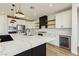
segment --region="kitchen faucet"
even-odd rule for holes
[[[25,34],[28,35],[30,31],[30,29],[28,27],[25,31]]]
[[[30,33],[30,29],[28,28],[25,30],[28,31],[28,29]]]

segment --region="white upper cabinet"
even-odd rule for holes
[[[56,14],[56,28],[72,28],[72,11],[70,10],[69,10]]]
[[[0,35],[4,35],[8,34],[8,23],[7,16],[5,15],[0,15]]]

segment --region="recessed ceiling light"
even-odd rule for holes
[[[14,9],[11,9],[12,12]]]
[[[36,7],[31,6],[30,9],[34,9]]]
[[[50,7],[54,6],[52,5],[54,4],[49,4]]]

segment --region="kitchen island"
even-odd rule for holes
[[[51,41],[55,39],[54,37],[52,38],[51,37],[46,37],[46,36],[38,36],[38,35],[34,35],[34,36],[28,36],[21,33],[21,34],[20,33],[16,33],[16,34],[10,34],[13,39],[12,41],[2,42],[2,43],[0,43],[0,55],[3,55],[3,56],[14,56],[15,55],[15,56],[36,56],[37,55],[37,56],[45,56],[46,55],[46,43]],[[43,52],[43,54],[40,53],[40,52]],[[22,53],[24,53],[22,54]],[[43,51],[44,51],[44,52]]]

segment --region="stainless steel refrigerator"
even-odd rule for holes
[[[26,32],[25,31],[25,25],[17,25],[17,32],[22,33]]]

